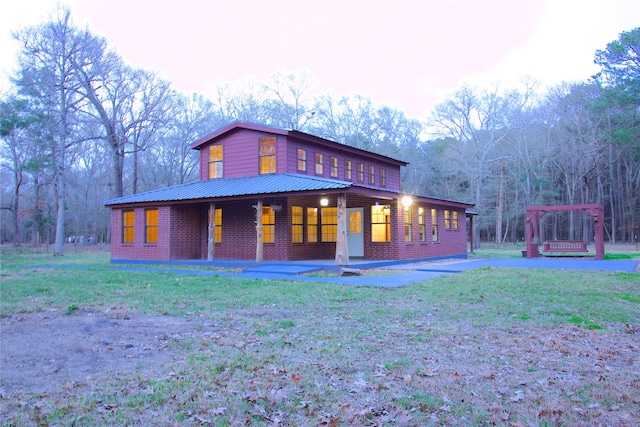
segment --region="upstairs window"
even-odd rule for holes
[[[352,180],[352,162],[349,160],[345,160],[345,180]]]
[[[453,211],[452,214],[452,226],[454,229],[458,229],[459,228],[458,213],[457,211]]]
[[[375,167],[371,165],[369,167],[369,184],[375,184]]]
[[[331,177],[336,178],[338,177],[338,160],[336,157],[332,157],[330,158],[331,164],[331,173],[330,171]]]
[[[307,161],[306,150],[302,149],[298,149],[297,152],[297,170],[300,172],[306,172],[307,170]]]
[[[147,209],[145,212],[145,243],[158,243],[158,209]]]
[[[445,229],[450,229],[451,227],[451,211],[447,210],[444,210],[444,221]]]
[[[386,187],[386,170],[382,168],[380,170],[380,185],[384,187],[385,185]]]
[[[122,243],[134,243],[134,229],[135,215],[133,210],[127,210],[122,212]]]
[[[323,166],[323,154],[319,153],[315,153],[315,174],[319,175],[323,175],[324,171]]]
[[[259,141],[259,174],[271,174],[276,172],[276,156],[275,137],[268,137],[266,138],[261,138]]]
[[[364,165],[363,163],[359,163],[357,167],[358,179],[358,181],[363,182],[364,180]]]
[[[208,175],[209,179],[219,178],[223,178],[223,148],[221,144],[218,144],[209,146],[209,156]]]

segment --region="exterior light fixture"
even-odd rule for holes
[[[402,203],[404,207],[405,210],[409,208],[410,207],[412,203],[412,199],[410,196],[406,195],[402,197]]]
[[[329,200],[325,197],[326,198],[321,198],[320,201],[320,205],[324,207],[328,206],[329,202]]]

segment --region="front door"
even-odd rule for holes
[[[350,257],[364,257],[364,246],[363,223],[363,208],[347,208],[348,249]]]

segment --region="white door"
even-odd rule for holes
[[[348,242],[349,257],[364,257],[364,246],[363,223],[363,208],[347,208],[347,220]]]

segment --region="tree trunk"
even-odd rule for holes
[[[208,224],[208,242],[207,261],[214,261],[215,237],[215,203],[210,203],[209,207]]]
[[[257,205],[255,206],[256,212],[256,238],[257,236],[256,245],[256,262],[261,263],[263,260],[263,241],[264,243],[263,234],[263,226],[262,219],[263,203],[262,199],[259,199]]]
[[[348,237],[347,222],[346,195],[343,193],[338,195],[337,218],[337,230],[336,249],[335,260],[336,264],[342,266],[349,265]]]

